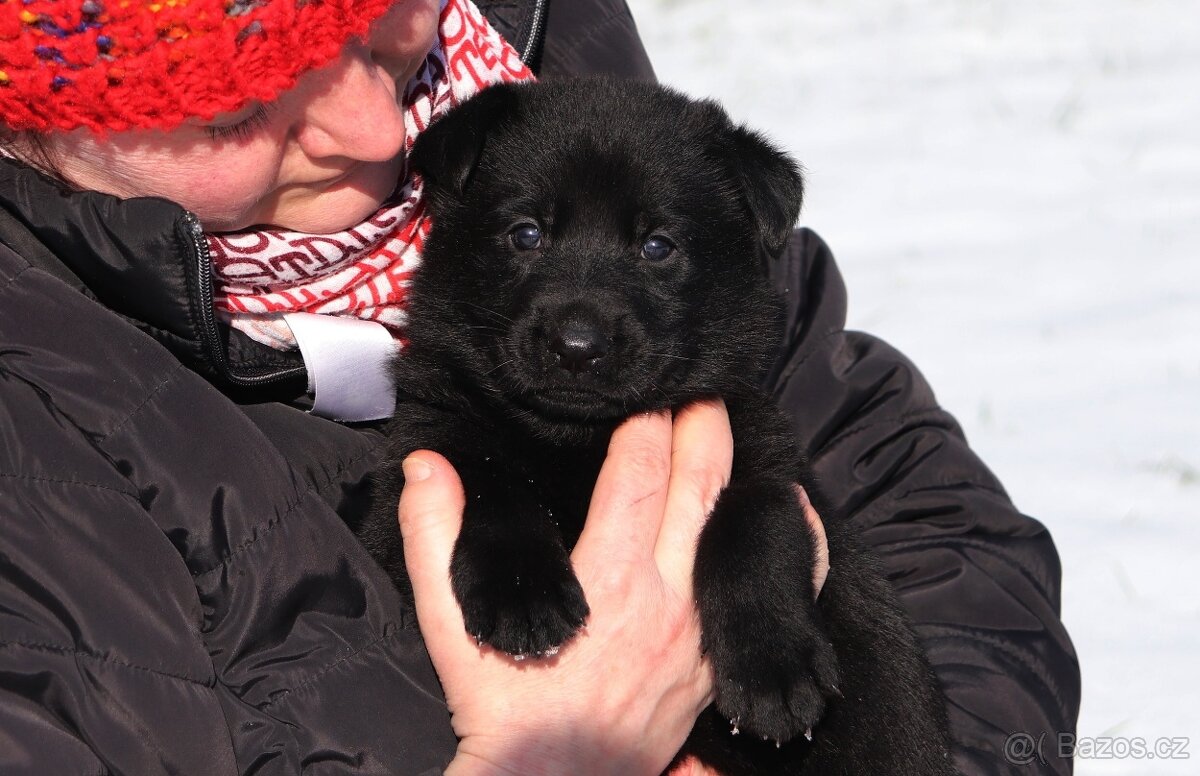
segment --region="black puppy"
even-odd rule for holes
[[[408,590],[394,514],[403,456],[420,447],[442,452],[457,468],[469,498],[450,573],[468,630],[481,642],[518,656],[552,654],[582,626],[589,609],[567,555],[582,529],[590,495],[614,426],[630,414],[721,395],[727,404],[735,438],[734,471],[700,537],[694,575],[705,650],[718,678],[718,699],[698,723],[685,749],[727,774],[809,773],[884,776],[951,774],[943,702],[928,665],[887,584],[839,517],[823,504],[788,424],[756,383],[780,339],[780,304],[769,289],[761,263],[780,255],[799,210],[803,183],[796,165],[754,133],[733,125],[718,104],[693,101],[656,85],[605,80],[492,87],[422,133],[409,161],[424,178],[435,224],[410,293],[410,345],[394,367],[399,399],[375,513],[359,533],[402,588]],[[812,601],[813,542],[797,500],[794,483],[806,487],[826,524],[832,569],[818,603]]]

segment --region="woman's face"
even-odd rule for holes
[[[135,130],[98,137],[83,129],[46,138],[48,148],[66,176],[80,186],[125,197],[161,195],[195,213],[208,231],[233,231],[259,224],[312,233],[328,233],[348,228],[369,216],[394,189],[403,160],[405,131],[399,99],[404,86],[415,73],[435,41],[439,0],[397,0],[392,9],[374,24],[369,41],[352,41],[332,64],[302,76],[295,87],[267,106],[255,105],[207,124],[187,123],[168,132]]]

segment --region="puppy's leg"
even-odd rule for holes
[[[480,467],[459,467],[467,498],[462,527],[451,561],[452,587],[463,611],[466,628],[474,638],[512,655],[537,656],[552,654],[580,628],[589,612],[583,591],[571,567],[568,553],[544,506],[538,503],[535,494],[500,484],[521,479],[499,475],[493,470],[479,471]]]
[[[759,479],[736,481],[722,493],[700,537],[695,570],[696,596],[701,618],[704,646],[717,675],[717,709],[744,733],[784,742],[811,728],[823,716],[826,699],[837,694],[838,672],[834,651],[814,606],[812,576],[814,553],[811,538],[792,482]]]

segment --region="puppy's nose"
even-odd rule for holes
[[[549,336],[548,347],[558,366],[577,375],[592,370],[608,352],[607,338],[601,327],[591,321],[577,320],[568,320]]]

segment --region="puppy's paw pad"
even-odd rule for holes
[[[793,646],[790,652],[760,650],[757,655],[739,654],[732,665],[712,655],[718,682],[716,707],[728,718],[737,720],[739,729],[755,736],[784,743],[812,729],[822,719],[828,699],[838,697],[838,673],[832,647],[827,640],[815,639],[802,646]]]
[[[564,573],[538,573],[525,569],[523,574],[514,573],[501,579],[480,579],[456,592],[462,607],[466,629],[480,644],[487,644],[519,659],[551,656],[578,631],[590,611],[579,582],[568,568]]]

